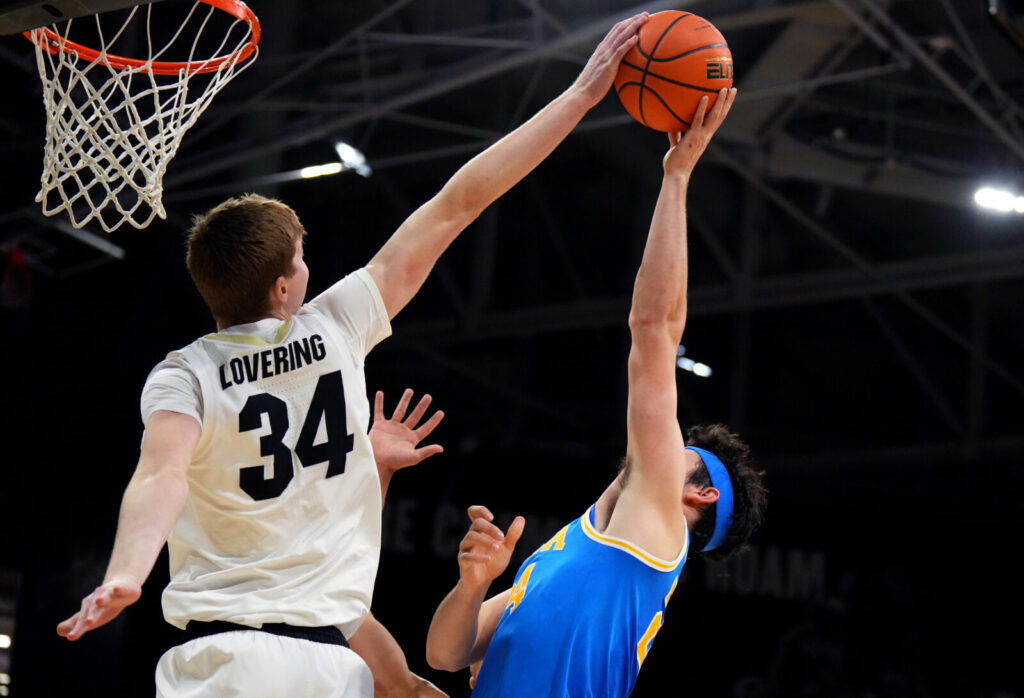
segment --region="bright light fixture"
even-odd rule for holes
[[[10,682],[10,675],[6,673],[0,673],[0,685],[9,684]]]
[[[676,363],[679,368],[691,372],[700,377],[706,378],[712,376],[712,371],[711,367],[703,363],[694,361],[694,360],[684,356],[686,350],[684,345],[680,345],[677,349],[677,358]]]
[[[327,164],[307,167],[300,169],[300,176],[303,178],[311,178],[340,173],[344,168],[342,163],[329,163]]]
[[[372,173],[372,169],[367,164],[365,155],[349,144],[343,141],[339,141],[335,143],[335,149],[341,162],[346,170],[354,170],[360,175],[364,177],[369,177]]]
[[[7,649],[11,647],[12,640],[11,636],[4,634],[0,634],[0,649]]]
[[[1024,196],[1017,196],[1008,190],[1004,190],[987,187],[982,187],[977,190],[974,196],[975,202],[983,208],[995,210],[1001,212],[1011,212],[1024,213]]]

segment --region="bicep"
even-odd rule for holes
[[[141,451],[137,474],[143,476],[150,476],[169,471],[185,471],[191,462],[193,452],[201,435],[201,426],[194,416],[167,410],[157,410],[148,419],[142,442]]]
[[[635,331],[629,358],[629,392],[627,412],[627,455],[631,464],[631,475],[636,474],[641,485],[650,485],[653,496],[676,502],[681,494],[684,476],[684,443],[677,416],[677,397],[675,357],[676,346],[665,333]]]
[[[419,289],[440,256],[457,235],[472,221],[473,216],[446,191],[446,189],[422,205],[407,218],[372,259],[367,268],[380,290],[389,318],[393,318],[411,299]]]
[[[498,624],[511,595],[511,589],[507,589],[485,601],[482,605],[478,617],[477,637],[471,655],[471,664],[483,659]]]

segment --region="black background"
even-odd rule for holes
[[[679,371],[680,423],[729,421],[748,438],[771,488],[768,520],[749,554],[723,567],[691,560],[634,695],[1020,698],[1019,506],[1024,448],[1021,220],[978,212],[966,201],[937,202],[925,190],[997,176],[1020,182],[1020,157],[896,39],[904,31],[1013,134],[1019,114],[976,80],[962,36],[940,2],[883,3],[890,25],[854,1],[850,5],[910,63],[893,73],[790,92],[741,101],[697,171],[690,190],[691,314],[684,339],[688,355],[713,367],[710,379]],[[412,2],[374,23],[386,3],[276,5],[252,1],[265,32],[261,57],[220,95],[168,169],[167,218],[143,230],[91,231],[125,250],[123,260],[110,260],[35,215],[44,123],[31,48],[20,36],[0,38],[4,92],[0,123],[4,184],[0,210],[5,292],[2,312],[3,457],[0,461],[0,568],[16,606],[11,696],[151,695],[154,662],[174,638],[158,607],[167,558],[159,560],[140,601],[109,626],[69,645],[54,628],[101,579],[112,542],[120,497],[137,458],[142,429],[137,400],[147,373],[164,355],[214,327],[181,261],[188,217],[241,190],[277,196],[294,207],[306,226],[312,294],[366,262],[414,207],[431,196],[466,159],[540,107],[570,83],[601,34],[593,34],[465,84],[446,83],[600,23],[608,26],[635,7],[624,2],[542,3],[546,16],[519,2],[468,3]],[[451,676],[427,668],[422,651],[431,613],[458,575],[454,552],[468,504],[486,503],[504,524],[520,513],[529,521],[517,561],[592,502],[613,476],[624,447],[628,301],[659,179],[665,137],[628,120],[611,94],[545,163],[467,229],[367,362],[367,384],[395,401],[405,386],[429,393],[448,416],[434,435],[446,452],[393,480],[385,513],[384,545],[372,609],[405,648],[411,668],[454,695],[466,695],[466,672]],[[793,64],[803,79],[884,65],[893,59],[854,26],[833,27],[844,16],[835,3],[677,2],[727,28],[742,95],[792,81]],[[1016,47],[985,14],[985,2],[950,3],[988,72],[1012,104],[1021,104],[1024,63]],[[258,177],[330,160],[335,135],[360,146],[375,172],[267,185]],[[800,29],[855,47],[833,66],[785,43],[786,31]],[[259,92],[328,43],[362,27],[364,56],[352,44],[265,95]],[[781,156],[788,138],[834,158],[830,168],[803,170]],[[353,117],[333,134],[281,149],[264,147],[340,115]],[[250,159],[219,173],[187,178],[197,165],[241,151]],[[903,166],[916,173],[911,194],[886,178]],[[437,93],[395,105],[426,84]],[[28,259],[24,269],[12,262],[15,249]],[[961,49],[941,51],[941,36]]]

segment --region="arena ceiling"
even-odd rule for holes
[[[461,163],[526,118],[568,85],[611,23],[638,10],[685,9],[707,17],[725,34],[735,59],[738,104],[698,170],[689,200],[692,261],[687,356],[712,367],[710,378],[680,372],[682,421],[727,421],[748,434],[770,464],[783,468],[1014,461],[1024,453],[1024,338],[1017,312],[1024,285],[1024,241],[1020,216],[981,211],[972,196],[982,184],[1022,191],[1024,59],[1019,2],[859,0],[663,2],[495,0],[484,2],[267,3],[252,1],[265,29],[258,60],[223,91],[185,139],[164,180],[168,218],[142,231],[73,230],[62,217],[43,218],[35,201],[44,125],[32,48],[17,34],[0,41],[5,87],[0,123],[5,182],[0,231],[7,267],[5,324],[44,331],[75,316],[96,329],[105,321],[74,307],[96,287],[119,289],[103,302],[103,318],[130,316],[144,332],[155,307],[182,302],[180,344],[209,324],[179,265],[181,233],[191,215],[234,193],[251,190],[281,197],[297,209],[309,230],[313,282],[322,285],[366,261],[412,208],[430,196]],[[593,455],[621,442],[629,294],[659,180],[665,137],[632,121],[611,93],[547,162],[489,211],[456,243],[370,364],[370,376],[395,391],[400,379],[440,395],[463,443],[492,443],[517,452]],[[364,152],[373,173],[295,180],[296,169],[332,160],[337,139]],[[122,378],[137,390],[143,376],[125,371]],[[8,346],[16,360],[32,349]]]
[[[132,469],[139,437],[138,394],[148,370],[169,351],[210,330],[211,322],[182,265],[182,235],[191,215],[245,190],[279,197],[296,209],[310,233],[306,247],[314,291],[365,263],[410,212],[433,194],[463,162],[524,120],[569,85],[610,25],[634,12],[684,8],[711,20],[727,38],[735,63],[738,103],[697,170],[688,196],[692,272],[684,356],[712,368],[708,378],[679,370],[681,422],[726,421],[745,435],[770,474],[773,491],[827,508],[834,502],[868,501],[945,510],[957,497],[928,483],[984,482],[989,511],[1009,512],[1024,471],[1024,322],[1024,226],[1020,215],[979,210],[973,196],[979,186],[1002,186],[1024,195],[1024,5],[1018,0],[663,0],[642,4],[619,0],[413,0],[299,3],[250,0],[264,28],[259,58],[223,91],[184,140],[163,181],[168,218],[142,230],[74,229],[63,216],[43,217],[36,202],[45,126],[33,49],[20,35],[0,37],[0,154],[4,186],[0,202],[5,433],[17,444],[0,476],[5,531],[47,509],[52,527],[96,553],[74,569],[83,578],[100,574],[121,489]],[[394,334],[367,359],[368,386],[395,397],[404,386],[431,393],[448,415],[438,434],[449,458],[483,462],[461,475],[507,482],[509,470],[485,474],[493,461],[528,479],[551,478],[561,463],[569,486],[594,462],[612,470],[624,447],[629,295],[657,192],[666,138],[632,121],[611,93],[548,160],[472,225],[442,258],[422,292],[394,322]],[[372,171],[299,180],[297,169],[334,160],[339,139],[363,152]],[[17,566],[47,548],[40,535],[0,562]],[[36,579],[62,575],[56,554],[43,572],[34,562]]]

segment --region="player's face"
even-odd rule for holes
[[[295,314],[304,301],[307,289],[309,274],[308,268],[304,260],[302,238],[296,242],[296,251],[292,261],[293,272],[288,278],[289,289],[286,307],[289,315]]]

